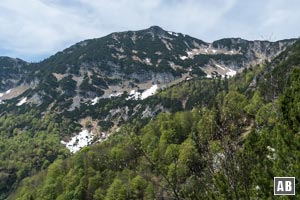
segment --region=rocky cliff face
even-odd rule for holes
[[[295,40],[293,39],[283,40],[275,42],[263,41],[259,41],[257,40],[253,41],[249,41],[239,38],[230,38],[226,39],[223,39],[212,42],[212,46],[219,49],[223,49],[226,51],[237,51],[244,55],[247,59],[247,61],[254,64],[258,64],[266,60],[269,61],[280,53],[285,50],[287,46],[289,46],[295,42]]]

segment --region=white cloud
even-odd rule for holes
[[[15,0],[11,0],[6,2],[0,2],[0,10],[1,8],[0,17],[0,41],[2,49],[15,54],[21,57],[27,57],[53,53],[58,50],[80,39],[87,38],[93,35],[102,34],[91,26],[86,26],[86,22],[83,17],[67,7],[56,6],[52,4],[46,4],[45,2],[34,0],[21,1]]]
[[[210,35],[213,39],[224,37],[240,37],[251,40],[259,39],[260,40],[265,39],[274,41],[275,40],[298,37],[300,32],[300,26],[298,26],[298,22],[300,18],[299,5],[300,7],[300,1],[296,0],[267,0],[263,1],[257,0],[253,0],[251,1],[237,1],[230,11],[225,14],[221,20],[219,20],[215,27],[210,31]]]
[[[184,1],[180,0],[171,0],[167,1],[161,0],[148,0],[138,1],[128,0],[108,1],[102,0],[98,1],[94,0],[89,1],[81,0],[79,1],[90,9],[95,18],[98,18],[98,23],[106,27],[113,27],[116,32],[116,28],[122,28],[123,30],[130,29],[139,29],[154,25],[159,25],[166,29],[170,29],[176,31],[199,35],[205,32],[210,28],[235,4],[236,0],[220,0],[210,1],[188,0]]]
[[[261,25],[260,28],[262,32],[267,32],[265,31],[270,30],[276,35],[273,37],[283,38],[298,37],[300,33],[299,23],[300,15],[299,9],[300,3],[299,1],[295,0],[284,1],[280,0],[268,0],[268,5],[267,3],[266,9],[264,13],[262,13],[265,19]]]

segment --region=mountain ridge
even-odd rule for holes
[[[249,41],[239,38],[232,38],[222,39],[209,43],[190,36],[165,30],[157,26],[153,26],[143,30],[134,31],[116,32],[100,38],[84,40],[73,45],[61,51],[38,63],[30,63],[20,60],[6,57],[0,58],[0,68],[4,69],[9,62],[11,69],[11,75],[5,70],[1,70],[0,75],[0,102],[3,109],[16,106],[20,110],[29,110],[34,107],[38,107],[43,113],[50,109],[57,109],[60,113],[77,112],[89,105],[94,105],[102,101],[101,99],[109,99],[124,96],[125,100],[136,100],[153,95],[156,91],[169,87],[179,82],[196,78],[231,77],[245,69],[270,60],[278,55],[297,40],[291,39],[274,42],[262,41]]]
[[[299,158],[299,105],[300,71],[299,56],[300,42],[298,41],[269,62],[246,69],[229,79],[217,77],[211,79],[200,77],[183,81],[156,94],[140,102],[136,107],[143,106],[142,112],[147,114],[153,105],[158,105],[167,99],[178,110],[161,113],[155,113],[143,122],[143,118],[138,116],[115,132],[109,139],[103,141],[98,144],[90,145],[72,156],[62,154],[62,150],[58,152],[50,151],[51,156],[59,154],[58,158],[54,161],[45,156],[46,160],[43,166],[50,166],[45,169],[23,180],[17,189],[11,192],[8,199],[123,199],[267,199],[273,197],[273,177],[279,174],[291,175],[298,174]],[[130,112],[130,104],[137,101],[126,100],[125,96],[109,99],[110,103],[118,101],[116,109],[121,110],[120,117]],[[88,106],[82,110],[92,113],[91,109],[95,109],[99,113],[107,112],[97,103],[94,108]],[[87,134],[89,126],[93,126],[93,121],[86,124],[86,129],[77,138],[72,137],[70,141],[79,140]],[[60,126],[52,126],[51,118],[47,116],[44,123],[50,121],[51,127],[43,126],[53,132]],[[32,161],[36,166],[36,170],[42,164],[39,158]],[[30,124],[28,131],[38,125],[35,118]],[[18,177],[26,172],[18,170]],[[6,180],[8,176],[4,173],[2,179]],[[99,119],[99,116],[93,116],[88,113],[94,119]],[[20,137],[27,132],[23,132],[15,137]],[[4,124],[10,124],[7,118]],[[63,120],[63,127],[68,127]],[[297,184],[296,190],[300,189]],[[123,103],[127,108],[122,107]]]
[[[78,44],[93,40],[101,39],[114,34],[120,34],[134,32],[143,32],[153,30],[157,30],[165,32],[170,32],[174,33],[188,36],[193,38],[197,38],[187,34],[172,32],[174,31],[169,31],[165,30],[161,27],[157,25],[153,25],[148,28],[143,29],[139,30],[130,30],[126,31],[114,32],[108,34],[100,37],[98,37],[87,39],[82,40],[61,50],[58,50],[57,53],[54,54],[39,61],[35,61],[29,62],[21,58],[10,56],[1,56],[0,54],[0,59],[1,57],[5,58],[16,59],[21,60],[28,63],[38,63],[42,62],[52,56],[69,48]],[[257,39],[252,40],[239,37],[227,37],[223,38],[217,39],[211,42],[206,42],[202,40],[204,42],[208,44],[211,43],[211,44],[220,40],[228,39],[241,40],[248,42],[257,42],[255,41],[262,42],[275,43],[279,42],[288,41],[295,41],[299,39],[297,38],[290,38],[277,40],[273,41],[264,39],[261,40]]]

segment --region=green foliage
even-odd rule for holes
[[[29,75],[29,72],[34,69],[34,66],[30,66],[24,61],[20,59],[10,58],[11,57],[0,56],[0,80],[1,80],[0,84],[0,88],[3,89],[10,89],[12,85],[16,84],[11,80],[15,79],[26,82],[28,81],[26,77]]]
[[[115,178],[113,182],[110,186],[108,190],[107,195],[105,199],[108,200],[119,200],[126,199],[127,193],[126,195],[127,191],[126,192],[127,187],[125,185],[120,179],[116,178]]]
[[[63,91],[74,91],[76,87],[76,81],[73,80],[71,75],[70,75],[66,77],[65,77],[59,81],[59,84]]]
[[[264,70],[258,77],[258,83],[259,89],[262,95],[264,100],[269,101],[273,100],[279,97],[284,91],[286,87],[289,87],[289,76],[290,78],[294,68],[299,69],[300,65],[300,41],[296,41],[295,44],[287,48],[287,50],[282,53],[272,61],[269,65],[269,67]]]
[[[46,173],[41,173],[29,179],[24,180],[21,187],[15,195],[19,198],[27,198],[40,199],[43,195],[43,199],[136,199],[175,198],[182,199],[212,199],[216,198],[229,199],[269,198],[272,194],[273,176],[286,176],[298,173],[298,159],[300,155],[297,151],[297,146],[300,138],[288,125],[290,121],[279,122],[281,108],[285,106],[288,100],[293,100],[294,95],[288,89],[282,97],[283,101],[278,102],[262,103],[259,93],[255,93],[249,101],[244,95],[234,91],[220,93],[216,99],[215,108],[206,108],[172,114],[164,113],[159,115],[156,120],[150,122],[145,126],[133,125],[125,127],[117,134],[113,136],[107,141],[89,148],[64,161],[58,160],[48,168]],[[247,136],[242,136],[249,125],[248,120],[256,122],[256,126],[251,128]],[[40,184],[35,188],[27,192],[26,187],[32,187],[39,180]],[[238,145],[244,137],[242,147]],[[256,114],[254,110],[259,108]],[[287,172],[286,166],[290,166]]]
[[[3,196],[0,199],[3,199],[8,192],[16,188],[22,179],[26,177],[34,174],[43,169],[46,169],[57,157],[64,158],[70,153],[60,144],[60,135],[59,131],[61,127],[55,120],[55,115],[46,116],[42,119],[39,118],[35,110],[28,113],[20,115],[7,115],[0,117],[0,150],[1,148],[0,157],[0,192]]]
[[[297,68],[292,71],[290,77],[288,85],[290,85],[284,90],[284,95],[281,99],[280,104],[281,102],[281,108],[283,115],[284,120],[285,120],[290,127],[296,132],[300,130],[300,79],[300,70]]]
[[[174,86],[162,91],[158,94],[160,97],[169,98],[172,100],[178,99],[182,101],[182,102],[186,102],[186,103],[182,105],[187,109],[192,109],[193,107],[202,106],[211,106],[213,101],[215,97],[219,91],[226,90],[226,80],[214,79],[213,80],[207,79],[194,79],[196,80],[182,82],[178,85]]]
[[[263,107],[263,101],[261,95],[259,91],[255,91],[252,97],[249,101],[249,103],[245,108],[246,112],[250,115],[254,116],[255,114],[262,105]]]
[[[158,96],[146,100],[148,104],[175,100],[185,105],[186,111],[162,113],[145,124],[138,120],[133,120],[105,141],[86,148],[72,156],[64,159],[67,155],[59,143],[59,132],[68,126],[67,118],[58,123],[50,117],[43,119],[36,117],[34,113],[17,116],[11,114],[0,117],[0,130],[1,136],[0,149],[6,149],[1,155],[1,169],[0,174],[1,192],[8,192],[9,188],[4,184],[13,177],[14,182],[7,184],[15,189],[18,184],[21,184],[8,199],[124,199],[273,199],[273,176],[300,176],[299,129],[300,71],[297,65],[300,52],[291,51],[288,58],[281,61],[274,67],[275,63],[247,70],[233,79],[228,80],[212,79],[199,79],[185,82],[166,90],[161,91]],[[113,108],[124,105],[135,107],[136,103],[121,99],[99,100],[106,106],[93,107],[99,113],[107,113]],[[261,78],[266,77],[273,81],[279,76],[277,66],[283,66],[283,64],[292,64],[295,69],[288,71],[286,79],[278,79],[278,83],[287,82],[282,87],[277,84],[265,85]],[[81,113],[77,110],[79,116],[90,115],[92,108],[85,105],[86,113]],[[154,45],[161,45],[150,34],[144,33],[153,41]],[[124,40],[125,46],[134,46],[131,40]],[[272,93],[263,93],[267,85],[272,89]],[[220,45],[228,45],[226,41],[221,41]],[[296,191],[300,190],[300,184],[296,184]],[[93,117],[101,120],[100,114]],[[299,49],[297,43],[293,49]],[[299,193],[294,197],[299,199]],[[176,104],[177,110],[181,107]],[[140,106],[145,106],[142,102]],[[18,155],[14,156],[15,151]]]
[[[247,104],[247,100],[245,96],[237,92],[230,91],[224,98],[224,102],[223,111],[225,115],[225,117],[228,117],[236,119],[241,118],[241,117],[244,113],[243,114],[244,109]]]

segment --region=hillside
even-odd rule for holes
[[[197,106],[191,111],[186,111],[171,113],[161,113],[157,117],[144,125],[137,121],[125,126],[108,140],[99,144],[88,147],[68,159],[58,159],[45,170],[33,177],[25,179],[20,187],[10,199],[182,199],[266,199],[273,196],[273,176],[297,176],[299,163],[299,114],[298,110],[300,73],[299,52],[300,43],[298,42],[266,66],[257,66],[251,70],[245,71],[235,78],[230,79],[228,90],[220,88],[219,92],[210,100],[211,104],[207,106],[201,105]],[[281,76],[279,82],[283,81],[287,83],[282,90],[278,90],[277,96],[269,100],[268,95],[263,93],[266,83],[258,81],[255,87],[251,84],[256,77],[266,77],[276,74],[278,70],[287,71],[286,76]],[[162,92],[157,95],[171,97],[175,92],[180,91],[173,98],[186,96],[185,91],[179,89],[184,86],[189,91],[188,85],[196,91],[201,87],[193,87],[204,80],[195,80]],[[246,92],[239,92],[242,79],[246,86]],[[219,80],[221,85],[227,84],[223,80]],[[296,190],[300,190],[297,184]],[[251,77],[247,82],[247,77]]]
[[[266,162],[275,169],[269,175],[283,169],[270,151],[278,148],[271,145],[275,142],[281,143],[280,137],[292,137],[295,144],[283,144],[282,148],[288,151],[295,149],[298,114],[293,112],[293,102],[297,102],[297,89],[288,86],[297,83],[299,60],[299,43],[292,39],[274,42],[262,41],[249,41],[238,38],[223,39],[210,43],[179,33],[169,32],[155,26],[145,30],[114,33],[104,37],[80,42],[38,63],[28,63],[19,59],[0,57],[0,74],[1,78],[0,95],[0,199],[32,199],[162,199],[173,198],[181,199],[246,198],[254,196],[258,198],[268,197],[271,191],[264,175],[257,179],[255,173],[250,166],[256,169]],[[279,134],[279,142],[267,134]],[[289,135],[281,135],[281,129],[287,131]],[[285,150],[280,156],[288,158]],[[244,176],[246,180],[235,178]],[[245,191],[246,186],[253,189]],[[121,185],[130,185],[126,189]],[[257,141],[261,146],[255,147]],[[289,112],[294,116],[291,120]]]
[[[238,38],[221,39],[212,43],[208,43],[184,34],[166,31],[156,25],[147,29],[136,31],[116,32],[101,38],[86,40],[78,43],[38,63],[27,63],[19,59],[3,57],[0,63],[1,70],[0,101],[0,113],[9,112],[23,114],[37,108],[42,117],[46,113],[54,111],[59,114],[60,118],[65,117],[82,125],[81,121],[86,121],[86,117],[92,117],[94,124],[100,123],[105,132],[128,119],[138,117],[145,118],[165,110],[182,109],[178,106],[170,106],[181,102],[170,103],[168,99],[160,100],[154,100],[149,104],[140,102],[160,90],[194,78],[231,77],[246,68],[270,61],[296,41],[293,39],[274,42],[262,41],[249,41]],[[64,135],[70,135],[74,130]]]

